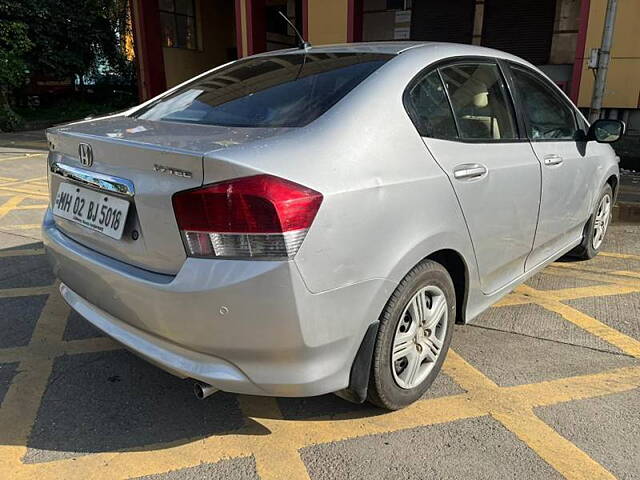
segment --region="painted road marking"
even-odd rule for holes
[[[45,253],[45,250],[42,248],[26,248],[24,249],[0,250],[0,258],[7,257],[27,256],[40,255]]]
[[[640,255],[628,254],[623,253],[605,252],[599,252],[599,256],[611,257],[615,258],[636,260],[640,261]]]
[[[42,225],[40,224],[17,224],[19,225],[15,225],[1,226],[2,230],[6,231],[17,230],[25,230],[40,229]]]
[[[21,195],[17,195],[12,197],[0,206],[0,220],[10,212],[16,209],[19,205],[25,198],[25,197]]]
[[[0,470],[11,479],[87,478],[91,476],[123,478],[160,473],[224,459],[254,456],[260,478],[309,478],[298,450],[311,445],[489,415],[501,423],[566,478],[614,478],[605,468],[535,415],[533,409],[537,407],[625,392],[640,387],[640,366],[627,367],[598,373],[510,387],[500,387],[452,350],[444,365],[444,370],[466,393],[423,400],[403,410],[386,414],[346,413],[305,420],[284,420],[276,399],[238,395],[239,405],[247,422],[241,429],[183,444],[148,445],[136,450],[100,453],[36,464],[23,464],[21,460],[56,357],[67,354],[108,351],[122,347],[106,337],[68,341],[62,340],[69,311],[54,285],[45,287],[0,289],[0,298],[49,294],[29,345],[22,347],[0,349],[0,362],[19,362],[19,372],[11,383],[0,409]],[[535,303],[616,346],[625,352],[640,359],[640,342],[563,303],[572,299],[640,292],[640,283],[633,271],[592,272],[555,268],[561,275],[600,281],[603,285],[542,291],[524,285],[500,302],[502,306]],[[0,258],[42,253],[39,249],[0,251]]]
[[[36,159],[40,157],[47,156],[47,153],[39,153],[37,154],[26,154],[21,156],[5,157],[0,157],[0,162],[4,162],[8,161],[17,160]],[[2,153],[1,151],[0,154]]]

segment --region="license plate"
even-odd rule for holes
[[[128,201],[112,196],[67,183],[60,183],[53,206],[53,214],[79,224],[119,240],[122,236],[129,205]]]

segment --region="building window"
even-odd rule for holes
[[[194,0],[159,0],[159,7],[161,27],[162,41],[163,46],[167,47],[191,49],[193,50],[197,49],[197,42]]]

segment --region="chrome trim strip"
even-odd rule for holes
[[[50,166],[51,173],[70,179],[82,184],[87,185],[105,191],[130,197],[135,195],[134,183],[129,180],[109,175],[89,171],[79,168],[63,164],[54,161]]]

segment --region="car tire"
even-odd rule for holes
[[[424,260],[411,270],[398,285],[382,312],[373,355],[367,399],[376,406],[391,410],[398,410],[421,398],[439,373],[451,341],[456,312],[456,299],[454,286],[450,275],[442,265],[430,260]]]
[[[599,252],[602,246],[611,217],[613,206],[613,193],[610,185],[607,184],[603,189],[599,197],[595,208],[584,229],[582,243],[571,251],[568,256],[578,259],[587,260],[596,256]],[[603,229],[600,236],[600,229]],[[605,218],[601,218],[604,214]]]

